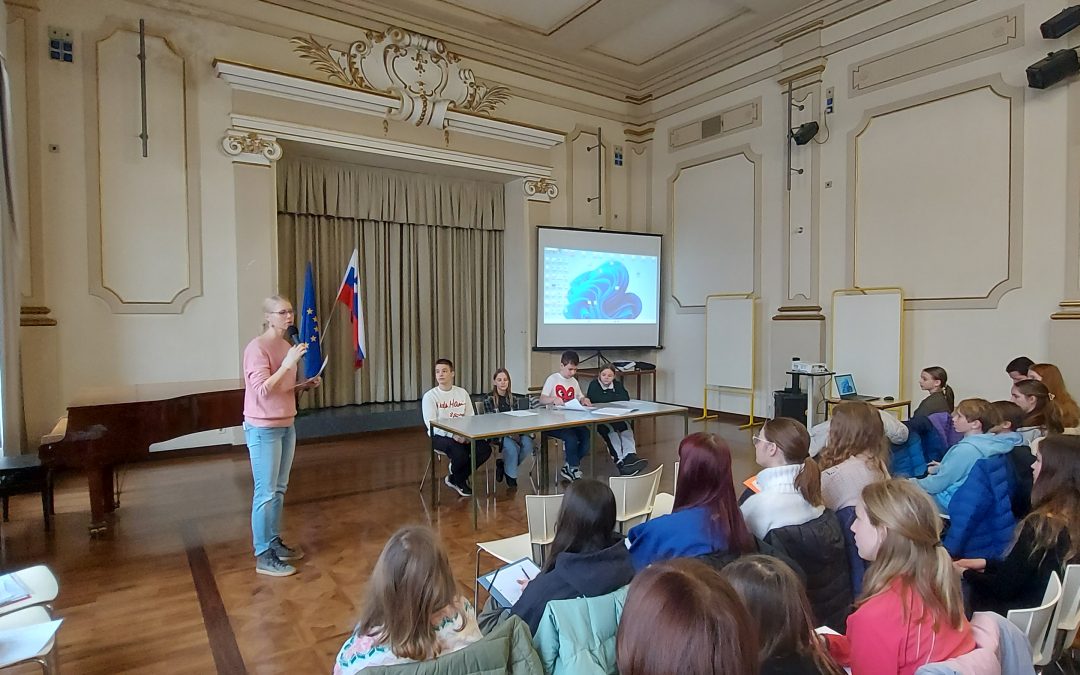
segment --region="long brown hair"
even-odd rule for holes
[[[679,475],[676,479],[679,487],[673,505],[675,511],[696,507],[704,507],[710,515],[710,522],[725,538],[731,552],[748,553],[756,550],[756,545],[739,508],[733,486],[731,451],[725,442],[713,433],[697,432],[687,436],[681,441],[678,451],[680,462]]]
[[[879,411],[868,403],[861,401],[844,401],[835,406],[831,416],[827,441],[817,458],[821,470],[826,470],[850,458],[865,454],[870,465],[878,470],[884,479],[889,476],[885,459],[886,441],[883,423]]]
[[[948,380],[948,376],[946,370],[939,366],[932,366],[926,368],[921,371],[926,373],[933,379],[941,382],[941,392],[946,400],[948,412],[952,412],[955,406],[955,395],[953,389],[947,384]]]
[[[1080,426],[1080,407],[1069,393],[1066,387],[1062,374],[1057,366],[1047,363],[1034,364],[1030,369],[1035,371],[1048,390],[1059,410],[1062,424],[1065,428]]]
[[[783,456],[787,464],[802,464],[802,469],[795,477],[794,484],[807,502],[814,506],[823,505],[820,470],[817,463],[809,456],[810,436],[805,426],[799,421],[783,416],[766,421],[761,430],[761,436],[766,440],[775,444]]]
[[[756,632],[749,614],[736,593],[717,571],[702,562],[692,559],[676,559],[651,565],[637,575],[631,583],[617,634],[617,665],[620,675],[756,675],[759,670]]]
[[[815,624],[803,583],[786,563],[775,557],[764,555],[752,555],[739,558],[722,569],[721,574],[740,596],[754,621],[759,637],[759,656],[762,663],[773,656],[798,656],[812,660],[818,672],[827,675],[843,675],[843,671],[825,650],[815,631]]]
[[[934,630],[939,629],[939,619],[945,619],[951,627],[959,629],[964,623],[964,610],[958,576],[954,570],[951,558],[941,542],[942,522],[936,505],[928,494],[912,482],[904,479],[892,479],[869,484],[862,491],[862,501],[871,525],[885,528],[885,535],[877,554],[866,573],[862,592],[855,605],[860,606],[889,587],[895,581],[899,581],[906,595],[904,620],[922,621],[925,616],[911,617],[910,593],[917,595],[933,618]]]
[[[1080,554],[1080,436],[1059,434],[1052,434],[1037,441],[1035,450],[1041,455],[1041,470],[1032,490],[1032,511],[1017,529],[1018,533],[1026,523],[1034,529],[1034,543],[1032,555],[1040,554],[1044,556],[1056,547],[1062,532],[1070,539],[1067,560],[1076,560]]]
[[[1059,409],[1055,401],[1051,398],[1049,388],[1042,382],[1030,379],[1015,383],[1013,387],[1021,394],[1026,397],[1032,397],[1036,399],[1035,406],[1027,415],[1024,421],[1024,427],[1037,427],[1044,428],[1047,433],[1061,433],[1065,427],[1062,423]]]
[[[492,376],[492,388],[490,393],[490,397],[496,412],[498,411],[499,395],[498,397],[497,388],[494,383],[494,379],[500,374],[505,374],[507,378],[507,392],[506,396],[512,409],[514,406],[514,399],[512,391],[512,380],[509,371],[505,368],[500,367],[495,370]]]
[[[421,526],[405,526],[390,537],[378,559],[366,588],[364,603],[354,634],[373,636],[382,644],[388,645],[395,655],[417,661],[427,660],[438,656],[438,642],[432,617],[449,606],[457,604],[459,595],[447,556],[431,529]],[[463,620],[458,630],[466,626]]]

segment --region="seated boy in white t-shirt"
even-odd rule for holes
[[[475,415],[474,407],[468,391],[454,385],[454,365],[449,359],[438,359],[435,364],[435,378],[438,385],[425,393],[422,399],[422,411],[424,422],[431,436],[434,449],[447,455],[450,461],[450,471],[444,482],[462,496],[469,496],[473,493],[468,480],[471,471],[470,447],[465,438],[430,426],[433,419],[447,419]],[[491,449],[489,442],[476,443],[476,467],[481,465],[490,457]]]
[[[575,398],[584,405],[591,405],[575,376],[578,368],[579,358],[575,351],[565,351],[561,357],[561,369],[550,375],[544,383],[539,400],[541,404],[552,404],[561,405]],[[560,471],[560,476],[567,481],[575,481],[583,477],[580,467],[580,462],[588,451],[590,429],[583,426],[555,430],[548,433],[564,442],[565,452],[565,462]]]

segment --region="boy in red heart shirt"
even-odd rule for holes
[[[578,381],[575,376],[579,365],[579,357],[575,351],[565,351],[561,357],[561,369],[547,378],[541,392],[540,403],[561,405],[576,398],[582,405],[588,406],[592,404],[584,394]],[[560,476],[570,482],[583,478],[579,464],[589,449],[589,431],[587,427],[572,427],[550,431],[550,435],[563,441],[565,449],[565,462],[560,471]]]

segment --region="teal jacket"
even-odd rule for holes
[[[533,639],[546,675],[617,675],[616,650],[616,634],[628,590],[628,585],[612,593],[592,598],[579,598],[549,602]]]
[[[543,671],[537,654],[531,643],[528,626],[518,617],[511,616],[483,638],[464,648],[429,661],[387,666],[378,666],[365,669],[365,673],[377,675],[542,675]]]
[[[994,456],[1009,453],[1020,441],[1020,435],[1014,432],[1004,432],[997,434],[978,434],[965,437],[947,451],[940,463],[937,473],[915,480],[923,489],[934,497],[943,513],[947,513],[953,495],[965,481],[976,461]]]

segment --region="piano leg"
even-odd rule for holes
[[[107,499],[106,498],[105,509],[107,513],[114,512],[119,506],[119,497],[115,490],[115,484],[116,468],[109,466],[105,472],[104,478],[107,482],[105,487]]]
[[[91,510],[91,521],[88,529],[92,537],[103,534],[107,531],[106,512],[112,510],[107,508],[111,504],[113,495],[111,487],[111,467],[103,466],[87,466],[86,470]]]

